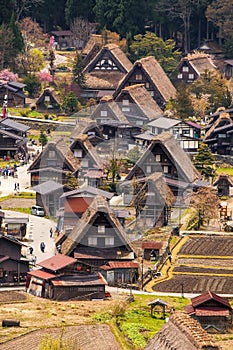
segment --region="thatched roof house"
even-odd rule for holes
[[[96,259],[111,260],[134,260],[134,253],[127,236],[122,226],[107,202],[106,198],[97,195],[94,199],[70,234],[66,236],[61,245],[61,253],[81,259],[82,255],[87,257],[87,255]],[[104,243],[101,238],[100,242],[98,242],[98,238],[100,234],[98,234],[98,228],[100,221],[105,228],[101,234],[104,239],[112,237],[112,241],[108,240]],[[88,240],[89,236],[96,237],[96,240]],[[116,252],[121,251],[121,254]]]
[[[28,168],[28,172],[31,173],[31,184],[32,186],[36,185],[45,181],[49,178],[57,181],[64,184],[66,181],[66,176],[67,172],[70,172],[77,176],[80,167],[80,163],[78,159],[74,155],[63,139],[57,139],[59,140],[50,141],[39,155]]]
[[[171,98],[174,98],[176,94],[176,90],[168,77],[154,56],[148,56],[136,61],[131,69],[123,79],[122,79],[114,93],[114,99],[118,96],[122,89],[130,85],[137,84],[143,84],[151,96],[162,109],[167,101]]]
[[[100,124],[104,121],[111,120],[115,120],[128,125],[128,121],[118,104],[114,101],[113,97],[109,95],[102,97],[99,104],[98,104],[96,108],[93,112],[91,116],[91,118],[95,120]]]
[[[200,174],[194,166],[191,160],[175,139],[170,132],[164,132],[154,138],[148,148],[134,166],[125,179],[127,181],[132,180],[134,176],[137,178],[142,178],[150,175],[156,172],[163,172],[165,179],[167,183],[174,193],[175,189],[186,188],[200,178]]]
[[[127,57],[120,47],[114,44],[108,44],[101,49],[88,65],[84,68],[83,72],[85,76],[87,89],[85,90],[95,90],[99,91],[98,98],[106,94],[106,90],[113,92],[116,88],[119,82],[131,68],[132,64]]]
[[[58,96],[57,97],[53,89],[47,88],[41,93],[41,94],[38,99],[37,98],[36,105],[38,110],[57,110],[60,108],[60,104]]]
[[[169,319],[169,320],[155,336],[143,350],[153,350],[157,349],[162,350],[170,350],[174,349],[179,350],[220,350],[221,348],[213,341],[211,337],[208,333],[204,331],[198,322],[187,315],[179,312],[180,313],[173,313]]]
[[[91,34],[91,35],[85,46],[82,51],[82,56],[84,63],[85,66],[87,66],[89,62],[93,59],[100,50],[103,45],[103,39],[102,35],[96,34]]]
[[[103,142],[104,138],[101,130],[96,122],[90,119],[87,119],[83,120],[79,120],[76,125],[72,132],[71,131],[70,138],[71,140],[75,140],[80,135],[84,134],[88,135],[88,138],[93,146],[94,146],[100,142]]]
[[[121,91],[115,100],[130,123],[134,125],[142,125],[146,123],[151,120],[155,119],[161,116],[163,113],[159,106],[154,100],[146,89],[143,84],[136,84],[134,85],[128,86],[121,90]]]
[[[177,68],[179,72],[177,78],[180,81],[191,82],[195,80],[202,75],[208,72],[217,72],[217,68],[212,60],[210,56],[202,52],[195,52],[191,54],[188,54],[186,57],[182,58]]]

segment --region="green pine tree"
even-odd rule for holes
[[[194,109],[192,103],[192,102],[188,88],[186,84],[185,83],[181,83],[177,88],[176,97],[172,102],[172,108],[175,112],[176,116],[182,119],[186,119],[193,116],[194,114]]]
[[[9,25],[9,29],[12,31],[13,35],[13,40],[12,45],[14,49],[14,55],[17,56],[17,54],[23,51],[24,47],[24,41],[19,27],[15,19],[15,17],[14,12],[11,17],[11,19]]]
[[[210,150],[207,144],[203,143],[201,143],[197,151],[197,153],[194,159],[194,164],[198,171],[202,174],[205,179],[209,180],[209,178],[213,178],[213,177],[215,174],[214,163],[215,165],[215,160],[214,156]]]
[[[72,73],[73,73],[73,79],[80,87],[80,88],[84,89],[85,87],[86,81],[85,76],[83,73],[84,66],[83,61],[81,55],[77,53],[74,61]]]

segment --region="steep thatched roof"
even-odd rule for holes
[[[54,90],[50,88],[46,88],[41,94],[37,100],[36,103],[36,104],[40,109],[40,107],[47,108],[45,105],[45,97],[48,96],[49,96],[50,100],[49,104],[53,105],[55,107],[59,107],[60,103],[58,96],[56,95]]]
[[[87,87],[93,89],[111,89],[115,90],[119,82],[123,77],[131,68],[133,64],[129,60],[125,54],[120,48],[120,47],[114,44],[108,44],[103,47],[84,69],[83,72],[85,74],[86,82]],[[110,59],[115,63],[115,69],[96,70],[96,65],[103,60],[107,60]]]
[[[175,198],[171,190],[167,184],[164,179],[164,175],[161,173],[154,173],[149,176],[145,178],[145,182],[141,190],[145,189],[147,185],[148,190],[147,191],[148,195],[150,195],[150,193],[155,193],[159,194],[162,198],[164,202],[168,207],[173,205],[175,201]]]
[[[56,153],[57,151],[57,156],[58,156],[65,161],[62,162],[67,165],[71,172],[76,172],[80,167],[80,163],[79,161],[74,155],[68,146],[64,141],[63,139],[59,139],[56,141],[50,141],[39,155],[33,162],[29,167],[28,170],[30,172],[36,169],[40,170],[44,167],[47,167],[47,163],[46,160],[48,159],[47,154],[50,150],[55,150]],[[54,167],[55,170],[60,170],[56,167]]]
[[[149,343],[145,348],[145,350],[170,350],[174,349],[179,350],[219,350],[221,349],[215,342],[212,338],[201,326],[198,321],[195,320],[186,314],[179,312],[172,314],[168,321]]]
[[[161,95],[164,101],[168,101],[172,97],[174,98],[176,94],[176,90],[168,77],[154,56],[148,56],[136,61],[131,69],[119,84],[116,91],[114,94],[115,98],[120,92],[127,84],[129,77],[133,74],[134,70],[139,69],[144,72],[147,78],[156,88]]]
[[[233,124],[233,122],[231,118],[229,113],[225,112],[220,112],[218,119],[216,120],[206,133],[204,137],[204,140],[207,140],[215,130],[216,129],[224,122],[226,124]]]
[[[98,129],[98,126],[96,122],[91,119],[86,119],[85,117],[85,120],[79,120],[72,132],[71,131],[70,138],[73,139],[74,139],[79,136],[77,135],[83,134],[87,134],[89,130],[94,129]]]
[[[163,112],[155,101],[151,96],[144,86],[144,84],[137,84],[129,86],[128,86],[123,89],[116,99],[116,103],[117,102],[121,99],[121,94],[128,94],[130,98],[137,106],[145,117],[146,117],[150,120],[156,119],[157,118],[163,114]]]
[[[103,43],[103,39],[102,35],[95,34],[91,34],[91,35],[85,46],[82,51],[82,55],[85,56],[87,56],[94,48],[96,45],[99,49],[101,47]]]
[[[88,138],[88,135],[84,134],[79,134],[74,140],[70,146],[71,151],[75,146],[78,142],[79,143],[83,146],[84,149],[87,153],[92,159],[96,165],[100,167],[101,168],[103,164],[103,162],[102,158],[100,158],[96,151],[95,147],[93,146]]]
[[[184,58],[182,59],[180,64],[181,66],[183,61],[187,61],[193,68],[199,76],[207,71],[216,71],[216,67],[212,60],[210,56],[202,52],[195,52],[191,54],[189,54]]]
[[[213,184],[213,186],[217,186],[220,182],[221,183],[222,180],[225,180],[229,185],[229,186],[233,187],[233,177],[230,177],[229,174],[225,173],[222,173],[222,175],[221,173]]]
[[[116,233],[122,242],[126,246],[129,251],[133,251],[133,249],[130,245],[130,243],[122,226],[117,218],[114,213],[109,206],[107,201],[105,197],[100,196],[96,196],[90,205],[84,213],[81,218],[71,232],[65,239],[62,244],[61,250],[63,254],[69,255],[75,248],[87,232],[92,226],[98,214],[99,215],[103,215],[103,214],[107,215],[109,222]]]
[[[113,119],[125,124],[128,124],[128,120],[127,119],[123,113],[119,106],[110,95],[106,95],[101,98],[100,102],[97,107],[95,111],[93,112],[91,117],[94,118],[98,112],[98,110],[102,110],[104,104],[104,110],[106,110],[106,109],[110,112],[111,116],[111,118],[110,117],[106,119],[112,119]]]
[[[134,166],[124,180],[131,180],[134,175],[135,169],[142,167],[142,165],[147,157],[152,153],[153,155],[153,149],[157,144],[161,145],[162,149],[167,153],[167,155],[177,168],[178,176],[178,180],[187,181],[185,182],[192,183],[199,178],[200,178],[200,174],[194,166],[191,160],[170,132],[163,132],[154,138],[148,148]]]

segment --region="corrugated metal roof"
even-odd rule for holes
[[[225,305],[226,306],[230,309],[231,309],[231,307],[228,300],[227,299],[220,296],[210,291],[207,292],[202,294],[198,296],[191,299],[193,307],[195,308],[200,305],[207,301],[212,299],[216,301],[221,304]]]
[[[28,274],[34,277],[36,277],[42,279],[50,279],[56,277],[56,275],[46,272],[41,269],[37,269],[39,270],[35,270],[28,272]]]
[[[59,270],[76,262],[77,262],[77,260],[68,256],[60,254],[58,254],[41,262],[38,265],[42,267],[50,270],[55,271]]]
[[[162,247],[162,242],[148,241],[146,242],[142,242],[142,249],[161,249]]]
[[[195,311],[195,315],[198,316],[228,316],[229,314],[229,310],[227,309],[211,307],[208,307],[204,308],[196,308]]]
[[[88,286],[103,285],[107,285],[107,283],[103,276],[99,273],[95,274],[81,275],[82,274],[77,275],[67,276],[63,276],[58,279],[51,281],[54,286]]]
[[[117,268],[137,268],[139,267],[139,263],[135,262],[127,262],[121,261],[123,262],[119,261],[110,261],[109,264],[110,267],[114,269]]]

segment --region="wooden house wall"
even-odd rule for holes
[[[191,82],[197,79],[199,75],[197,73],[195,69],[190,65],[188,61],[184,60],[182,64],[181,64],[179,69],[178,80],[180,80],[186,82]],[[193,74],[193,78],[190,77],[190,74]],[[186,69],[189,71],[184,71],[184,69]]]
[[[23,263],[22,262],[9,259],[1,263],[0,264],[0,283],[14,283],[18,282],[18,278],[19,278],[19,282],[25,282],[27,273],[29,270],[29,266],[27,262]]]
[[[115,230],[112,226],[104,213],[101,213],[103,214],[97,216],[97,217],[92,224],[80,242],[80,244],[84,245],[85,246],[96,246],[99,248],[113,248],[113,247],[117,250],[118,247],[122,246],[122,241],[117,234]],[[114,244],[110,245],[106,243],[106,238],[111,238],[109,237],[113,237],[114,241]],[[93,238],[96,237],[97,239],[97,245],[93,244],[94,245],[90,244],[89,238]],[[100,226],[104,226],[105,228],[105,232],[101,233],[98,232],[98,227]]]
[[[31,185],[32,187],[44,182],[51,180],[55,181],[62,184],[65,184],[67,181],[66,177],[64,173],[62,175],[60,172],[56,172],[56,170],[55,168],[53,172],[51,171],[46,171],[40,172],[39,168],[38,171],[39,172],[32,173],[31,176]]]
[[[21,106],[25,106],[25,97],[24,97],[17,95],[16,94],[5,87],[0,87],[0,103],[2,106],[4,99],[4,97],[7,93],[8,97],[8,107],[14,107]]]
[[[21,256],[21,245],[15,243],[10,241],[11,240],[4,239],[0,239],[0,255],[7,256],[8,256],[14,259],[18,259],[19,260]]]
[[[81,300],[102,299],[104,299],[105,295],[105,285],[85,286],[87,285],[83,286],[74,286],[70,287],[64,286],[58,286],[60,287],[54,286],[52,287],[53,291],[52,292],[52,299],[59,300],[67,300],[72,299]]]

